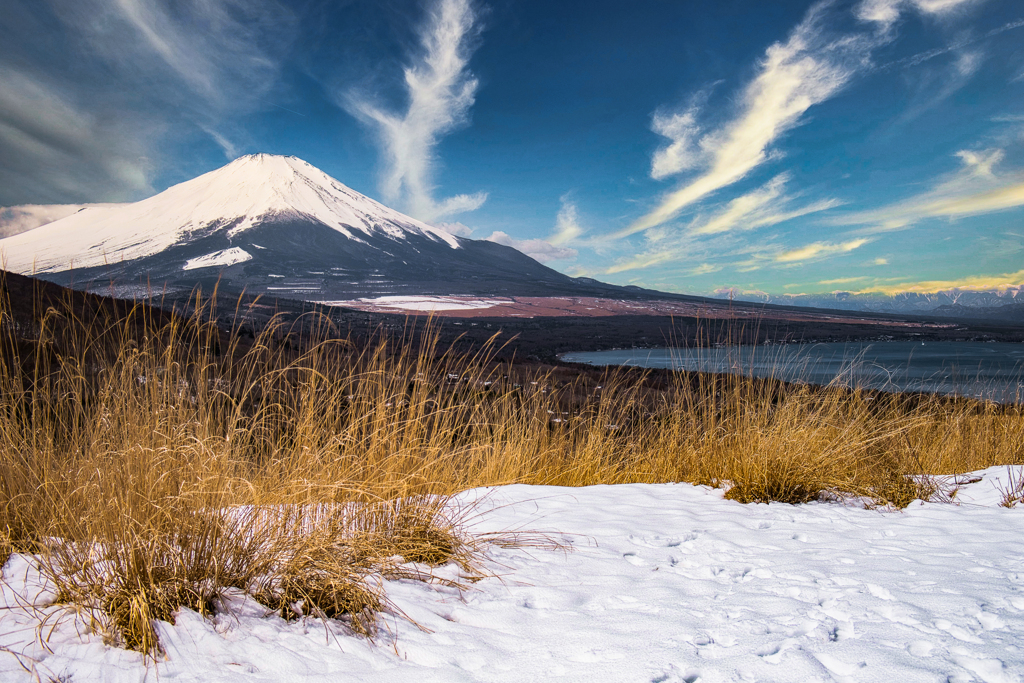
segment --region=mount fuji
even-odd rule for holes
[[[621,291],[620,287],[566,276],[505,245],[454,236],[389,208],[357,192],[297,157],[256,154],[239,158],[221,168],[172,187],[148,199],[129,204],[89,206],[56,221],[0,241],[0,259],[7,270],[81,288],[108,291],[113,287],[119,296],[142,296],[147,291],[182,291],[219,282],[222,287],[303,300],[332,300],[392,294],[543,295],[598,295]]]

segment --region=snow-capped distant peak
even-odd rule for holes
[[[387,207],[351,189],[305,161],[292,156],[256,154],[241,157],[223,167],[174,186],[154,196],[135,203],[76,213],[26,233],[0,240],[0,255],[7,269],[23,273],[64,271],[73,268],[87,268],[146,257],[187,241],[192,236],[226,229],[229,238],[268,221],[295,220],[315,220],[357,241],[376,233],[403,240],[413,233],[458,249],[458,238]]]

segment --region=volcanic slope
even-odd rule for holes
[[[181,290],[220,281],[221,286],[295,299],[334,300],[381,294],[554,295],[602,295],[621,288],[562,275],[512,248],[486,241],[459,238],[389,208],[357,192],[297,157],[256,154],[239,158],[225,166],[136,203],[87,209],[30,231],[0,241],[0,255],[9,271],[33,275],[61,284],[130,296],[142,294],[139,288]]]

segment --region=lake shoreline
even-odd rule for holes
[[[741,345],[705,347],[666,347],[567,353],[559,355],[560,362],[592,365],[654,368],[716,374],[738,374],[820,386],[840,386],[898,393],[921,392],[1008,403],[1020,403],[1024,394],[1024,344],[1008,342],[887,341]]]

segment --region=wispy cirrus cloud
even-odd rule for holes
[[[941,179],[928,191],[881,208],[837,217],[832,221],[839,225],[864,225],[866,233],[874,233],[903,229],[929,218],[956,218],[986,214],[1024,206],[1024,171],[1002,172],[999,167],[1005,155],[1000,148],[979,151],[963,150],[956,154],[963,166],[957,171]]]
[[[867,276],[854,276],[850,277],[836,278],[833,279],[821,280],[816,284],[825,285],[831,285],[850,284],[856,282],[860,282],[871,278]]]
[[[736,116],[710,131],[700,124],[700,97],[679,112],[656,111],[652,121],[653,130],[671,142],[657,150],[652,157],[651,177],[659,180],[686,171],[699,170],[698,175],[662,197],[655,208],[612,237],[621,238],[662,225],[678,216],[680,212],[710,195],[747,177],[753,170],[782,154],[772,148],[779,138],[800,124],[809,109],[835,96],[859,74],[870,69],[872,51],[894,39],[893,25],[908,8],[934,16],[948,16],[976,0],[864,0],[853,9],[857,19],[870,25],[873,30],[838,34],[829,26],[833,16],[833,3],[824,1],[813,5],[785,42],[774,43],[766,51],[754,78],[739,92]],[[964,57],[963,70],[970,71],[974,57]]]
[[[441,137],[467,123],[479,83],[467,67],[480,29],[477,12],[470,0],[436,0],[419,34],[423,54],[404,70],[404,83],[409,102],[403,112],[390,111],[363,93],[351,91],[343,99],[343,106],[355,117],[374,128],[379,140],[385,160],[385,169],[381,188],[386,200],[401,203],[416,217],[428,221],[477,209],[486,201],[487,193],[463,194],[439,200],[434,198],[433,172],[436,164],[435,149]]]
[[[799,206],[793,206],[794,200],[784,194],[785,185],[791,180],[789,174],[783,173],[773,178],[762,187],[731,200],[724,209],[706,219],[697,219],[688,227],[688,231],[695,235],[712,235],[732,231],[746,231],[779,224],[803,216],[828,210],[843,204],[837,199],[825,199]]]
[[[615,263],[607,272],[612,274],[630,270],[644,269],[675,261],[689,260],[697,256],[708,258],[716,254],[728,258],[734,257],[742,249],[735,240],[723,239],[728,236],[777,225],[798,218],[841,206],[842,202],[832,198],[801,204],[797,198],[786,193],[786,186],[790,181],[789,173],[781,173],[762,186],[735,198],[708,214],[700,214],[683,227],[664,227],[647,230],[645,236],[649,245],[645,251]],[[765,253],[766,245],[752,245],[745,250],[754,253]],[[688,269],[686,273],[694,276],[714,271],[705,269],[701,270]],[[766,256],[757,262],[757,268],[772,259]],[[748,267],[754,264],[744,262],[740,267]]]
[[[942,18],[949,17],[973,5],[979,4],[985,0],[864,0],[854,9],[858,19],[875,23],[881,31],[885,32],[889,31],[907,9],[911,8],[927,16]]]
[[[280,56],[294,38],[295,18],[291,10],[276,0],[184,0],[178,4],[157,0],[82,0],[77,12],[60,15],[80,25],[93,25],[86,36],[92,48],[121,70],[128,70],[141,55],[145,56],[144,68],[153,74],[160,63],[180,82],[202,100],[202,106],[219,111],[237,111],[240,107],[251,106],[273,86],[280,68]],[[84,22],[86,12],[100,17],[103,21]]]
[[[870,242],[866,237],[837,243],[827,242],[817,242],[781,252],[774,257],[775,261],[781,263],[793,263],[817,259],[836,254],[848,253]]]
[[[739,94],[737,116],[716,129],[705,132],[697,122],[697,113],[692,103],[681,115],[657,114],[654,120],[656,132],[671,140],[670,144],[655,152],[652,162],[652,177],[663,178],[688,170],[703,168],[699,175],[663,197],[657,207],[615,236],[623,237],[660,225],[674,218],[685,208],[715,192],[744,178],[752,171],[777,155],[770,147],[779,137],[799,124],[806,110],[836,94],[866,65],[869,53],[878,40],[861,34],[832,36],[826,27],[830,3],[819,3],[813,6],[785,42],[776,43],[768,48],[755,77]]]
[[[149,191],[149,165],[146,154],[143,122],[122,117],[112,118],[89,112],[59,86],[9,67],[0,66],[0,154],[4,161],[0,166],[0,205],[20,204],[34,201],[52,203],[95,200],[123,200]]]
[[[1024,269],[1016,272],[992,275],[976,275],[956,279],[944,280],[889,282],[859,289],[855,294],[876,294],[895,295],[905,293],[932,294],[956,289],[966,291],[1003,291],[1024,286]]]
[[[28,11],[16,0],[0,22],[0,134],[0,203],[104,201],[136,198],[150,191],[149,177],[161,162],[161,142],[172,136],[180,139],[204,131],[231,156],[236,150],[234,117],[264,105],[261,100],[276,84],[282,60],[296,34],[295,12],[277,0],[183,0],[173,3],[157,0],[36,0]]]

